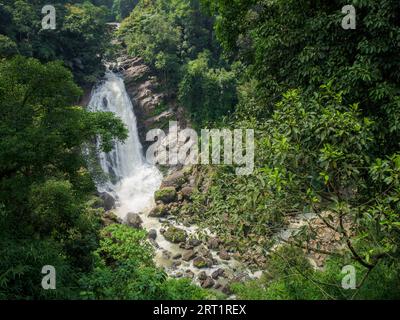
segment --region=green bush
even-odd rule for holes
[[[152,258],[154,254],[153,249],[146,239],[146,235],[145,231],[130,228],[124,225],[111,225],[103,230],[99,248],[96,250],[97,264],[92,273],[83,277],[80,281],[82,289],[81,296],[86,299],[108,299],[141,300],[196,299],[206,298],[208,294],[200,288],[193,285],[187,280],[169,280],[164,272],[155,266]]]

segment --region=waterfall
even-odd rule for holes
[[[121,218],[125,218],[126,214],[130,212],[141,213],[150,210],[154,204],[154,193],[160,186],[162,179],[162,175],[156,167],[146,162],[139,138],[137,127],[137,121],[133,109],[132,103],[126,91],[123,79],[115,73],[107,72],[104,79],[94,90],[88,108],[89,111],[98,112],[112,112],[123,121],[127,128],[129,133],[128,139],[123,142],[115,141],[113,150],[109,153],[101,152],[98,156],[102,170],[106,173],[109,178],[106,183],[102,183],[98,186],[99,192],[110,192],[118,199],[119,205],[117,213]]]
[[[110,177],[107,182],[98,184],[98,191],[111,193],[118,201],[117,214],[121,219],[125,219],[128,213],[141,213],[142,225],[147,231],[152,230],[156,232],[155,259],[156,264],[164,268],[168,274],[174,277],[180,277],[189,270],[196,280],[201,272],[206,272],[209,277],[222,267],[226,270],[230,269],[232,273],[242,271],[244,266],[236,260],[222,261],[216,252],[209,252],[212,256],[213,265],[201,269],[194,267],[192,261],[179,260],[180,264],[176,264],[177,261],[172,258],[176,256],[182,256],[189,251],[177,244],[172,243],[165,238],[161,230],[170,226],[174,226],[186,232],[190,238],[197,238],[199,229],[196,225],[186,226],[173,219],[169,219],[167,224],[160,219],[150,217],[149,212],[155,205],[154,200],[154,192],[159,189],[162,181],[162,175],[156,167],[146,162],[138,134],[137,123],[132,104],[126,91],[123,79],[113,72],[107,72],[104,80],[93,90],[91,100],[88,107],[89,111],[98,112],[112,112],[124,122],[129,132],[129,138],[123,143],[115,141],[113,150],[109,153],[98,153],[98,159],[103,171]],[[202,233],[212,236],[211,232],[207,229],[202,229]],[[220,278],[219,283],[225,285],[228,280]],[[246,269],[246,273],[250,275],[250,271]],[[98,147],[101,141],[97,141]]]

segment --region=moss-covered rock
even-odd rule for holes
[[[162,183],[162,187],[174,187],[179,189],[186,181],[186,179],[184,173],[181,171],[177,171],[170,175],[165,178],[164,179]]]
[[[130,226],[137,229],[141,229],[142,227],[143,220],[141,218],[139,214],[135,213],[128,213],[126,219],[126,224]]]
[[[103,200],[104,206],[103,206],[106,211],[109,211],[116,208],[115,207],[116,202],[113,196],[110,194],[106,192],[104,192],[100,194],[100,198]]]
[[[104,212],[101,217],[102,222],[104,226],[108,226],[114,224],[121,224],[122,222],[122,220],[112,211],[107,211],[109,212]]]
[[[178,243],[185,242],[187,238],[187,234],[186,231],[183,230],[172,226],[173,227],[169,227],[164,234],[165,239],[173,243]]]
[[[166,204],[172,203],[173,202],[177,200],[177,193],[175,188],[173,187],[165,187],[155,192],[155,199],[156,201],[160,201]]]
[[[157,206],[150,212],[149,217],[156,218],[161,218],[167,216],[169,213],[167,206],[161,204]]]
[[[104,208],[104,202],[100,197],[94,196],[93,197],[92,196],[88,202],[87,201],[87,206],[94,209]]]
[[[205,259],[202,257],[198,257],[193,260],[193,264],[196,268],[200,269],[205,268],[208,266],[206,259]]]

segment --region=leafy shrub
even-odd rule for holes
[[[200,299],[208,297],[207,293],[200,288],[195,286],[188,280],[169,280],[164,272],[160,269],[156,268],[152,259],[154,252],[151,246],[146,240],[146,231],[134,229],[124,225],[111,225],[103,230],[99,249],[96,250],[97,264],[93,272],[79,280],[83,289],[81,296],[87,299],[113,299],[136,300],[183,299]]]

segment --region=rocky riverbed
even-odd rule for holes
[[[244,264],[238,261],[234,252],[225,246],[223,241],[206,229],[202,229],[187,222],[180,223],[177,213],[182,205],[191,201],[191,196],[194,189],[194,178],[189,167],[182,170],[176,171],[164,178],[160,189],[155,193],[154,208],[150,209],[145,212],[125,212],[118,207],[106,214],[104,219],[106,224],[117,222],[124,223],[134,228],[144,228],[148,233],[148,240],[153,246],[156,252],[155,261],[157,265],[163,268],[169,276],[177,278],[188,278],[204,288],[218,290],[230,296],[230,283],[238,282],[261,277],[262,272],[253,272]],[[111,200],[103,195],[104,199]]]

